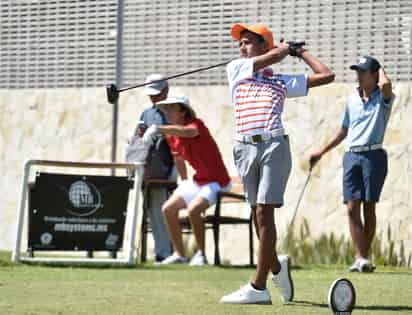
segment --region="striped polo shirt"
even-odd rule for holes
[[[228,64],[227,69],[228,79],[232,97],[232,103],[234,107],[235,117],[236,133],[244,135],[254,135],[266,133],[274,130],[283,128],[281,116],[282,115],[284,102],[286,97],[295,97],[307,95],[307,75],[294,75],[274,74],[271,68],[262,69],[257,72],[253,72],[254,59],[248,58],[234,60]]]

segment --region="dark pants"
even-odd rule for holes
[[[387,173],[388,165],[386,150],[381,149],[369,151],[356,153],[352,152],[346,152],[343,159],[343,189],[344,203],[346,203],[350,200],[357,200],[373,202],[378,202]]]

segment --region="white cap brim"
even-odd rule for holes
[[[181,104],[185,106],[190,108],[190,104],[187,98],[174,97],[172,96],[173,97],[168,97],[168,98],[162,101],[156,103],[156,105],[164,105],[177,104]]]
[[[151,87],[147,86],[146,88],[145,86],[145,91],[146,95],[152,96],[159,95],[162,91],[162,89],[158,89]]]
[[[189,99],[185,96],[169,96],[168,98],[162,101],[156,103],[156,106],[168,105],[173,104],[180,104],[190,111],[194,119],[196,116],[196,115],[193,109],[190,105]]]

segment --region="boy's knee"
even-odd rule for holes
[[[347,205],[347,211],[349,216],[351,217],[355,217],[360,216],[360,203],[356,202],[349,202]]]
[[[169,211],[169,207],[168,209],[167,205],[163,205],[161,210],[163,214],[163,215],[167,215]]]
[[[365,221],[377,220],[376,219],[376,215],[375,210],[374,208],[370,209],[366,209],[365,207],[364,211],[364,215]]]
[[[162,212],[165,216],[169,216],[176,212],[176,209],[171,205],[166,202],[162,207]]]
[[[375,205],[377,205],[373,202],[365,202],[363,206],[365,214],[369,215],[373,215],[375,212]]]
[[[351,207],[348,207],[347,212],[349,218],[354,219],[360,218],[360,216],[359,211],[358,211],[355,209]]]
[[[200,207],[190,207],[187,209],[188,213],[188,217],[191,218],[197,218],[201,216],[202,210]]]
[[[264,214],[262,210],[262,209],[259,208],[255,210],[255,212],[256,222],[259,224],[257,225],[262,225],[263,222],[264,224]]]
[[[258,225],[260,226],[264,226],[270,224],[273,224],[273,222],[271,223],[271,220],[273,220],[273,209],[263,206],[258,206],[255,211],[256,220]]]

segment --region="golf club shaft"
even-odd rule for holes
[[[312,167],[311,167],[308,174],[305,182],[300,194],[299,197],[297,204],[296,204],[292,218],[289,224],[290,227],[294,222],[297,212],[297,211],[299,207],[305,191],[311,177],[312,169]]]
[[[224,62],[210,66],[205,67],[174,75],[165,78],[161,80],[157,80],[140,84],[130,86],[118,89],[118,92],[122,92],[128,90],[145,86],[154,83],[166,80],[168,80],[199,72],[222,66],[227,65],[231,60]]]

